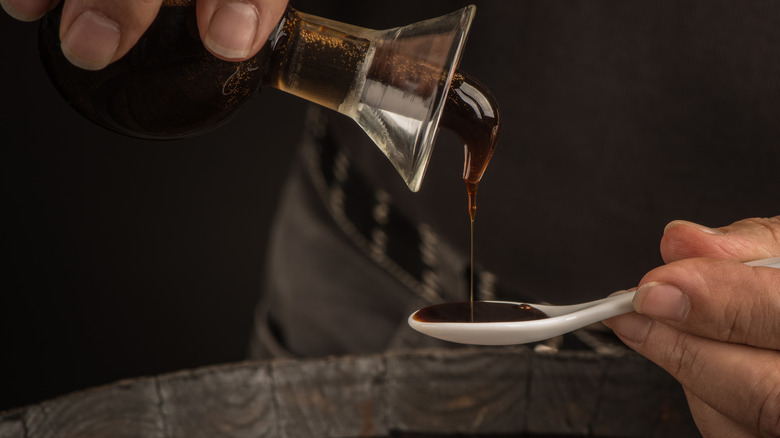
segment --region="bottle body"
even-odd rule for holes
[[[86,117],[109,129],[135,137],[157,139],[185,137],[199,134],[222,124],[260,89],[269,51],[268,46],[264,47],[258,55],[246,61],[236,63],[220,60],[209,53],[204,47],[197,30],[194,5],[180,2],[164,2],[156,19],[134,47],[122,58],[99,71],[86,71],[72,65],[64,56],[60,48],[59,33],[61,6],[42,19],[40,31],[40,47],[42,61],[53,83],[70,104]]]
[[[69,103],[85,116],[105,127],[126,135],[154,139],[177,138],[197,135],[221,125],[264,86],[269,86],[337,111],[353,92],[371,44],[372,31],[301,13],[289,7],[268,42],[258,54],[244,62],[228,62],[216,58],[205,49],[198,33],[194,1],[165,1],[153,23],[127,55],[99,71],[85,71],[70,64],[60,50],[59,37],[60,8],[47,15],[41,23],[40,38],[42,60],[52,81]]]

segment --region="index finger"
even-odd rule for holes
[[[0,0],[0,4],[5,11],[12,17],[18,20],[29,22],[34,21],[42,17],[47,12],[55,7],[59,2],[59,0]]]
[[[780,248],[780,216],[744,219],[720,228],[711,228],[687,221],[676,220],[671,222],[666,226],[661,242],[660,248],[663,259],[668,263],[686,258],[699,257],[724,258],[745,261],[776,255]]]

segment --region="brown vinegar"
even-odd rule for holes
[[[474,234],[477,188],[491,158],[497,142],[500,121],[498,107],[492,95],[484,85],[462,72],[456,72],[452,81],[441,120],[440,125],[454,132],[464,145],[464,161],[463,178],[466,185],[470,223],[470,277],[469,300],[471,313],[474,314],[474,259],[475,247]]]

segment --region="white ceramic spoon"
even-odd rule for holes
[[[408,323],[413,329],[430,336],[452,342],[476,345],[513,345],[541,341],[579,329],[586,326],[633,310],[632,302],[635,292],[626,293],[612,296],[598,300],[580,304],[559,306],[526,303],[545,313],[549,318],[526,321],[500,322],[425,322],[414,319],[416,312],[408,318]],[[762,266],[780,268],[780,256],[746,263],[751,266]],[[526,304],[495,301],[495,303]]]

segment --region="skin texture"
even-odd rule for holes
[[[665,369],[682,384],[697,426],[705,437],[780,437],[780,269],[745,266],[742,262],[758,259],[780,256],[780,216],[770,218],[745,219],[725,227],[712,229],[688,222],[674,221],[667,226],[661,242],[661,253],[666,264],[648,273],[640,283],[633,303],[635,312],[605,321],[628,346]]]
[[[63,52],[74,65],[90,70],[99,70],[125,55],[135,44],[155,18],[163,0],[142,0],[131,2],[120,0],[65,0],[60,31]],[[282,17],[287,4],[286,0],[200,0],[196,3],[200,35],[207,49],[219,58],[232,61],[244,60],[256,54],[262,47],[273,29]],[[59,0],[0,0],[2,6],[11,17],[26,21],[35,21],[58,4]]]

